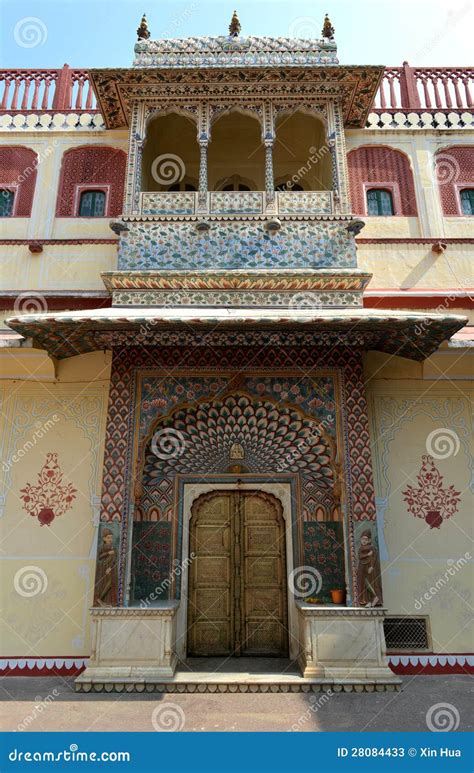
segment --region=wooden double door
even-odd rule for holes
[[[190,557],[188,599],[188,655],[199,656],[286,656],[288,651],[287,597],[286,586],[285,526],[280,503],[275,497],[260,491],[228,491],[215,491],[200,497],[194,505],[190,526]]]

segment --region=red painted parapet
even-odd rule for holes
[[[436,109],[442,111],[455,111],[472,109],[474,105],[472,91],[474,76],[474,69],[466,67],[432,68],[412,67],[405,61],[402,67],[391,67],[386,69],[374,106],[374,110],[411,110],[415,111]]]
[[[97,111],[95,97],[89,79],[87,70],[75,70],[65,64],[62,69],[40,70],[0,70],[0,112],[23,112],[52,111],[56,112]]]

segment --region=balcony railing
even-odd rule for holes
[[[71,69],[67,64],[62,69],[40,70],[0,70],[0,111],[5,113],[46,112],[97,112],[95,96],[89,78],[87,70]]]
[[[466,111],[474,108],[474,69],[469,67],[431,68],[412,67],[405,63],[400,67],[390,67],[385,70],[384,76],[373,107],[375,111],[411,110]],[[96,102],[86,69],[71,69],[67,64],[60,69],[31,70],[27,69],[9,70],[0,70],[0,112],[26,112],[39,111],[70,112],[97,111]]]
[[[147,216],[191,215],[195,214],[224,215],[254,215],[265,214],[266,210],[265,195],[263,191],[242,192],[238,191],[219,191],[207,193],[205,205],[199,201],[199,194],[195,192],[144,192],[141,196],[141,214]],[[299,192],[285,191],[275,193],[275,207],[271,213],[277,215],[330,215],[334,212],[332,191]]]
[[[459,111],[471,110],[474,106],[473,98],[474,90],[474,69],[461,67],[441,68],[436,67],[430,68],[411,67],[405,62],[402,67],[392,67],[385,70],[384,76],[374,104],[374,111],[395,110],[420,112],[420,110]]]

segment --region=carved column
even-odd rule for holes
[[[269,101],[264,104],[263,113],[263,140],[265,148],[265,210],[271,213],[276,211],[276,204],[275,187],[273,163],[273,150],[275,139],[273,104]]]
[[[334,188],[335,195],[336,211],[347,215],[351,210],[348,188],[348,175],[342,106],[340,101],[328,101],[328,143],[331,150],[333,162],[333,184],[338,186]]]
[[[200,156],[199,179],[198,202],[198,212],[207,212],[208,206],[207,207],[208,189],[208,167],[207,163],[209,139],[207,135],[201,135],[199,138]]]
[[[197,138],[200,149],[199,181],[198,192],[198,212],[203,213],[208,212],[208,147],[210,139],[210,108],[208,102],[201,102],[198,107],[197,128]]]
[[[142,152],[144,139],[143,134],[143,107],[140,102],[135,102],[132,108],[132,113],[130,125],[129,145],[125,196],[124,205],[124,214],[128,215],[133,213],[137,214],[140,210]]]

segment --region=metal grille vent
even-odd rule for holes
[[[385,619],[384,624],[384,630],[387,650],[393,650],[426,651],[430,649],[429,633],[428,628],[428,617],[400,617],[390,616]]]

